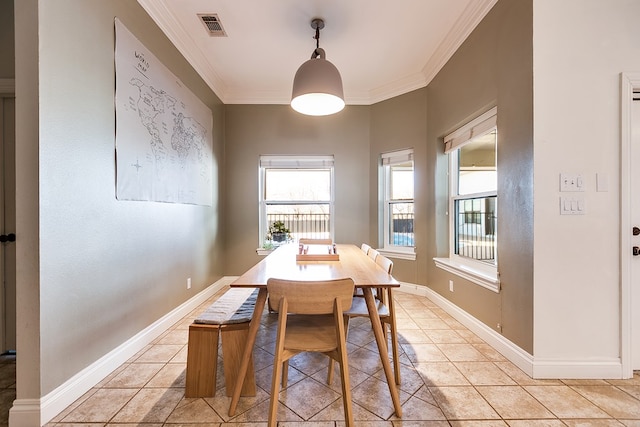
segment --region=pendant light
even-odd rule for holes
[[[294,110],[303,114],[315,116],[321,116],[333,114],[342,110],[345,106],[341,76],[337,68],[325,58],[325,50],[319,47],[320,29],[324,28],[324,20],[316,18],[311,21],[311,27],[315,30],[316,48],[309,59],[300,66],[295,75],[293,85],[291,105]]]

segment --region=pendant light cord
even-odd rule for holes
[[[315,31],[316,29],[315,37],[314,37],[316,40],[316,48],[314,52],[314,56],[312,57],[316,58],[320,55],[318,51],[319,47],[320,29],[317,25]]]

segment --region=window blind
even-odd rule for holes
[[[413,149],[408,149],[386,153],[382,153],[381,156],[382,165],[388,165],[399,164],[414,160],[413,159]]]
[[[329,168],[334,166],[334,155],[324,156],[285,156],[263,155],[260,158],[260,168],[300,169]]]
[[[493,107],[493,108],[455,131],[445,136],[444,140],[445,144],[445,153],[447,154],[455,150],[460,148],[470,142],[475,138],[484,135],[497,126],[497,107]]]

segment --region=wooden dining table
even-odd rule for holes
[[[230,284],[231,287],[250,287],[259,289],[255,307],[249,328],[248,336],[236,380],[229,409],[229,416],[235,415],[243,384],[249,365],[261,319],[267,298],[267,282],[269,278],[303,281],[331,280],[350,277],[354,282],[355,287],[361,289],[365,299],[386,379],[396,415],[401,418],[402,414],[398,390],[388,355],[387,345],[373,295],[372,288],[395,288],[400,286],[399,282],[379,266],[358,247],[351,244],[336,244],[335,249],[338,260],[321,259],[330,257],[304,257],[298,256],[300,247],[296,244],[287,244],[279,247]],[[308,258],[313,260],[297,260],[297,258]],[[318,254],[329,252],[325,246],[325,252],[320,251]]]

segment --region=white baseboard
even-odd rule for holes
[[[40,417],[41,410],[40,412],[41,399],[17,399],[13,402],[13,406],[10,408],[9,415],[8,425],[14,427],[27,427],[40,426],[45,424]]]
[[[533,357],[528,353],[494,330],[428,287],[414,284],[402,283],[400,290],[404,292],[420,295],[427,297],[490,345],[505,357],[525,372],[528,376],[533,376]]]
[[[528,375],[536,379],[624,379],[621,360],[616,358],[612,359],[597,359],[581,360],[569,359],[565,360],[559,359],[546,359],[534,357],[494,330],[428,287],[414,284],[402,283],[400,291],[428,297],[432,301],[481,338]]]
[[[117,368],[124,363],[198,306],[233,281],[236,277],[223,277],[146,328],[86,368],[79,372],[63,384],[45,396],[39,399],[16,399],[9,413],[9,427],[28,427],[41,426],[47,423]]]
[[[552,379],[556,378],[571,379],[624,379],[621,359],[616,358],[612,359],[576,360],[546,359],[539,358],[535,358],[533,370],[533,378],[542,379]]]

